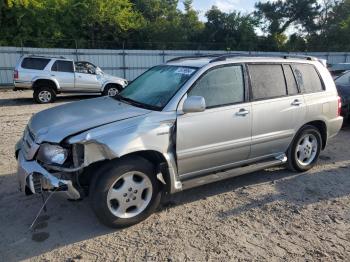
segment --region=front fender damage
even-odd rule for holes
[[[82,133],[69,139],[68,144],[79,144],[83,146],[84,157],[83,166],[87,167],[96,162],[115,159],[134,153],[150,152],[151,151],[161,155],[167,169],[159,168],[160,172],[156,175],[162,183],[166,182],[170,192],[173,193],[181,190],[182,186],[177,175],[176,156],[175,152],[176,122],[176,117],[175,113],[156,112],[151,114],[146,117],[139,117],[105,125]]]

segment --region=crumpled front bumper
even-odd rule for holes
[[[60,179],[50,173],[37,162],[34,160],[29,161],[25,159],[21,150],[18,153],[18,169],[17,173],[20,187],[20,191],[25,192],[28,190],[33,194],[38,193],[42,193],[43,190],[50,191],[62,191],[66,193],[70,199],[79,199],[80,195],[79,191],[74,187],[71,180],[66,180]]]

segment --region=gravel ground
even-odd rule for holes
[[[41,205],[41,198],[37,196],[26,197],[19,192],[16,176],[16,163],[13,150],[15,142],[19,139],[26,124],[32,114],[49,107],[79,99],[86,99],[86,96],[67,96],[59,98],[55,104],[47,105],[33,105],[30,92],[0,92],[0,261],[32,260],[37,261],[98,261],[102,260],[139,261],[216,261],[241,260],[296,261],[301,260],[350,261],[350,128],[345,126],[338,136],[330,141],[326,150],[322,152],[319,165],[307,173],[293,173],[281,167],[258,172],[182,192],[165,199],[159,211],[141,224],[122,230],[112,230],[99,224],[91,210],[87,200],[76,202],[69,202],[58,193],[53,196],[48,203],[48,210],[41,215],[34,230],[28,230]]]

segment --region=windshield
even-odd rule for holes
[[[335,83],[338,85],[350,85],[350,71],[347,72],[339,77],[335,79]]]
[[[160,110],[165,106],[185,82],[196,72],[197,68],[166,65],[162,65],[154,67],[147,71],[131,83],[121,92],[117,98],[126,100],[130,102],[134,102],[139,105],[143,105],[147,107]]]

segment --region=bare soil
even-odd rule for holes
[[[18,191],[14,153],[14,147],[31,115],[46,108],[88,97],[75,95],[60,97],[56,103],[48,105],[38,105],[33,103],[30,92],[7,92],[0,92],[0,261],[30,260],[35,261],[103,261],[107,260],[128,261],[233,261],[237,260],[298,261],[303,260],[340,261],[350,261],[350,128],[346,127],[333,139],[329,141],[327,149],[323,151],[318,166],[306,173],[293,173],[282,167],[258,172],[178,193],[165,199],[158,212],[145,221],[135,226],[121,230],[112,230],[99,224],[91,210],[87,199],[77,202],[70,202],[57,192],[48,203],[48,211],[41,214],[34,230],[28,230],[41,206],[40,195],[26,196]]]

